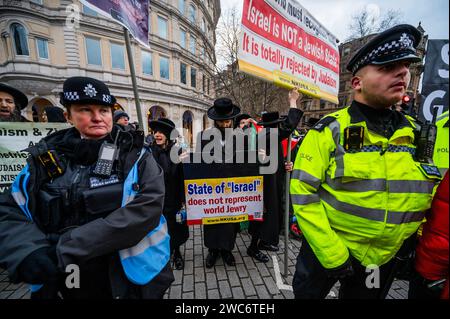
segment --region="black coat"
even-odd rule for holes
[[[269,244],[278,245],[279,239],[279,234],[282,224],[284,213],[284,207],[283,203],[285,187],[285,178],[286,174],[284,166],[284,160],[283,150],[281,142],[288,137],[296,128],[303,114],[301,110],[291,108],[285,120],[278,125],[278,145],[277,154],[278,164],[276,172],[272,174],[267,174],[263,175],[263,180],[264,186],[263,190],[264,198],[264,218],[263,222],[250,222],[249,229],[249,233],[254,236],[258,236],[263,241]],[[267,153],[271,154],[269,139],[270,141],[269,129],[259,134],[265,134]]]
[[[169,156],[174,144],[169,145],[166,149],[164,149],[154,143],[151,147],[156,162],[160,165],[164,172],[165,193],[163,213],[166,218],[168,225],[169,233],[171,237],[171,250],[178,247],[186,242],[189,237],[189,229],[185,221],[181,224],[176,222],[176,213],[181,209],[182,205],[185,201],[184,190],[184,185],[183,168],[182,163],[173,163]]]
[[[203,226],[204,239],[204,243],[207,248],[212,249],[221,249],[229,251],[232,251],[234,247],[237,235],[239,231],[240,227],[239,223],[224,223],[226,224],[206,225]],[[205,132],[201,132],[197,137],[197,152],[199,152],[212,140],[205,140],[201,139],[201,134]],[[228,143],[234,143],[233,140],[226,140],[224,144],[221,147],[221,151],[222,159],[225,160],[225,148]],[[213,150],[210,152],[213,153]]]

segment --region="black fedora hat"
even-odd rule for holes
[[[152,130],[154,132],[159,131],[163,133],[167,138],[168,139],[170,139],[171,134],[174,129],[177,133],[177,135],[179,135],[178,131],[176,129],[175,123],[169,119],[165,118],[161,118],[157,120],[153,120],[149,122],[149,126]]]
[[[214,105],[208,109],[207,114],[210,119],[215,120],[223,120],[232,119],[236,117],[240,112],[240,108],[234,104],[233,103],[231,99],[227,98],[219,98],[214,101]]]
[[[10,86],[3,83],[0,83],[0,92],[5,92],[13,96],[14,100],[15,103],[18,108],[21,109],[25,108],[28,104],[28,99],[26,95],[20,91]]]
[[[279,116],[279,112],[275,111],[276,112],[269,112],[263,113],[261,117],[261,121],[258,122],[257,125],[264,126],[269,126],[277,124],[285,120],[284,119],[284,118]]]

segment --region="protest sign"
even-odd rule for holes
[[[82,3],[100,14],[108,17],[116,21],[129,30],[132,36],[144,46],[149,47],[149,40],[148,36],[149,28],[149,0],[131,0],[127,1],[107,0],[81,0]]]
[[[220,164],[216,163],[208,164],[191,164],[184,164],[185,186],[187,221],[187,225],[206,224],[234,223],[252,220],[257,220],[262,221],[263,217],[263,177],[258,175],[258,165],[248,164]]]
[[[25,166],[28,153],[22,151],[25,149],[35,144],[45,137],[59,130],[71,127],[67,124],[63,123],[34,123],[12,122],[0,122],[0,193],[2,192],[13,183],[16,177]]]
[[[438,116],[449,109],[449,40],[428,40],[422,87],[422,104],[419,111],[419,119],[423,121],[431,121],[434,107],[438,108]]]
[[[240,39],[238,59],[240,71],[247,73],[286,88],[298,87],[302,93],[338,104],[339,76],[339,64],[340,60],[337,39],[311,16],[312,15],[294,0],[243,0],[242,30]]]

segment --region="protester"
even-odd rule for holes
[[[205,264],[208,269],[214,266],[219,255],[221,255],[225,263],[231,266],[235,266],[235,259],[232,253],[234,248],[237,234],[239,230],[239,223],[226,223],[214,225],[203,225],[204,243],[208,249],[208,253]],[[225,129],[232,129],[233,125],[233,120],[240,112],[240,108],[234,104],[229,98],[220,98],[215,100],[213,106],[208,109],[207,113],[208,117],[214,121],[214,126],[199,134],[197,138],[196,152],[202,152],[204,148],[212,140],[203,139],[201,135],[205,136],[209,130],[217,130],[221,138],[220,150],[221,154],[214,154],[215,147],[211,152],[212,155],[221,155],[223,160],[226,155],[225,150],[230,143],[234,143],[234,139],[225,139]],[[233,145],[233,150],[235,149]]]
[[[30,154],[27,165],[17,177],[11,189],[0,196],[0,267],[6,268],[13,283],[25,282],[32,285],[32,298],[56,298],[60,293],[64,299],[161,298],[174,279],[170,265],[169,239],[162,214],[164,195],[163,173],[150,152],[143,148],[143,132],[125,132],[113,125],[112,109],[115,99],[103,82],[87,77],[71,77],[64,82],[60,103],[66,108],[67,119],[74,127],[62,130],[45,138],[27,150]],[[78,268],[79,289],[70,289],[66,284],[66,271],[68,266]]]
[[[57,107],[49,106],[51,107],[46,107],[44,110],[47,121],[47,122],[52,123],[66,123],[67,121],[64,115],[64,111],[61,108]]]
[[[22,116],[20,111],[25,108],[28,104],[28,99],[25,94],[18,90],[10,86],[0,82],[0,122],[30,122]]]
[[[121,110],[116,110],[114,113],[114,118],[113,116],[114,123],[120,124],[121,125],[125,127],[129,125],[129,115],[125,112]]]
[[[171,253],[173,254],[173,264],[176,270],[180,270],[184,268],[184,262],[180,250],[180,246],[188,240],[189,236],[189,230],[187,225],[185,216],[178,216],[184,220],[177,220],[177,213],[180,213],[184,203],[184,185],[183,168],[181,163],[177,163],[171,160],[171,152],[175,144],[171,137],[172,130],[175,130],[175,125],[170,119],[162,118],[150,122],[149,125],[154,133],[154,140],[151,147],[156,162],[160,165],[164,172],[165,193],[163,213],[167,221],[170,238]]]
[[[259,222],[255,221],[250,223],[249,232],[252,236],[251,242],[246,254],[262,262],[266,262],[269,260],[268,256],[259,250],[275,251],[279,250],[278,246],[284,211],[283,198],[286,171],[292,170],[293,162],[285,163],[281,141],[289,137],[296,128],[301,119],[303,112],[297,108],[297,101],[301,94],[295,88],[289,92],[289,100],[290,108],[287,116],[280,117],[278,112],[269,112],[262,114],[262,120],[257,123],[265,128],[260,134],[265,134],[261,137],[266,140],[266,149],[263,151],[270,155],[271,150],[278,152],[273,158],[277,159],[276,171],[271,174],[266,174],[263,176],[264,212],[263,222]],[[278,130],[272,133],[278,134],[276,139],[277,145],[270,145],[270,138],[269,134],[272,128]]]
[[[411,25],[398,25],[379,34],[359,50],[350,61],[347,68],[353,74],[352,85],[354,92],[354,101],[351,106],[323,118],[307,134],[298,152],[291,181],[291,196],[296,216],[304,238],[297,261],[293,284],[295,298],[325,298],[333,285],[339,280],[341,284],[339,298],[385,298],[396,268],[395,256],[405,240],[416,232],[424,217],[424,212],[430,208],[432,195],[440,178],[436,167],[415,161],[416,142],[414,132],[417,126],[413,119],[395,111],[390,111],[390,107],[402,99],[410,80],[409,64],[422,60],[416,54],[416,48],[421,39],[421,33]],[[377,278],[374,284],[368,284],[370,274]],[[376,276],[370,267],[379,267]]]
[[[425,223],[417,244],[415,260],[415,267],[416,273],[410,281],[408,295],[409,299],[449,299],[449,176],[448,172],[449,164],[448,150],[449,144],[449,112],[447,111],[438,118],[437,124],[437,139],[434,151],[434,162],[441,172],[445,176],[443,180],[440,184],[433,199],[432,205],[426,216],[426,223]]]

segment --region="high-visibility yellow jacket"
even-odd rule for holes
[[[393,257],[404,241],[417,230],[423,220],[425,211],[430,208],[432,197],[441,178],[436,166],[422,164],[414,161],[414,120],[404,117],[402,124],[389,139],[368,130],[366,122],[358,118],[352,118],[347,107],[322,119],[306,136],[300,148],[295,161],[290,188],[291,198],[299,226],[321,264],[328,269],[336,268],[344,263],[351,254],[365,266],[372,265],[382,266]],[[344,133],[346,128],[351,126],[360,126],[364,128],[362,149],[344,150]]]
[[[444,176],[449,167],[449,111],[447,111],[438,117],[436,124],[437,128],[437,137],[434,150],[434,155],[433,159],[435,164],[439,169],[441,171],[441,175]]]

